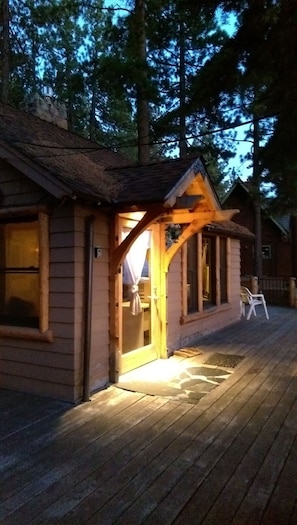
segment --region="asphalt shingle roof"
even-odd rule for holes
[[[203,174],[207,174],[201,158],[186,157],[182,159],[171,159],[153,163],[143,166],[134,166],[117,168],[112,170],[121,188],[119,199],[120,203],[144,202],[148,203],[163,202],[168,193],[180,180],[194,164],[195,169]]]
[[[130,161],[118,153],[23,111],[19,111],[11,106],[0,103],[0,141],[8,144],[21,154],[31,159],[37,165],[45,169],[56,178],[71,188],[75,193],[87,195],[94,198],[102,198],[107,201],[120,203],[143,202],[162,202],[167,194],[186,172],[195,160],[199,163],[200,170],[204,170],[203,162],[196,158],[172,159],[143,166],[131,165]]]
[[[113,199],[118,193],[118,189],[115,184],[114,178],[105,171],[107,167],[124,165],[128,163],[127,159],[115,152],[34,116],[4,104],[0,102],[0,141],[10,145],[21,154],[29,157],[37,165],[44,168],[56,178],[72,188],[74,192],[89,194],[91,196],[100,196],[109,200]]]
[[[61,181],[77,195],[92,199],[102,199],[106,202],[118,204],[163,203],[170,192],[191,169],[202,174],[207,175],[202,157],[187,157],[183,159],[171,159],[149,164],[144,166],[133,165],[123,156],[118,153],[23,111],[19,111],[11,106],[0,103],[0,145],[8,147],[17,155],[30,160],[36,166],[46,170],[54,180]],[[246,230],[229,220],[222,223],[212,223],[210,228],[237,236],[251,234]]]
[[[254,234],[249,230],[245,227],[238,224],[232,221],[222,221],[220,222],[213,222],[206,226],[205,226],[204,230],[209,231],[213,231],[219,234],[227,234],[232,237],[238,238],[242,237],[243,238],[253,238]]]

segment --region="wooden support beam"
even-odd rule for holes
[[[195,208],[198,204],[200,201],[204,199],[204,195],[184,195],[176,198],[176,203],[174,207],[174,209],[181,209],[185,210],[186,209],[191,210]]]
[[[114,249],[111,260],[111,273],[115,275],[118,271],[118,268],[124,258],[130,247],[138,236],[149,227],[150,224],[159,219],[162,214],[166,213],[163,206],[156,206],[155,208],[148,211],[145,214],[142,218],[131,231],[125,239]]]
[[[212,211],[208,210],[200,210],[202,209],[192,212],[184,210],[183,211],[173,210],[168,214],[166,216],[162,217],[161,222],[180,224],[187,224],[196,220],[201,220],[205,222],[205,224],[212,222],[219,222],[229,220],[231,220],[234,215],[240,211],[236,209],[228,210],[216,210]]]
[[[177,241],[170,246],[167,250],[165,255],[163,261],[164,266],[163,271],[168,272],[169,265],[174,256],[186,241],[196,233],[197,233],[210,221],[206,220],[201,219],[195,220],[190,223],[185,229],[179,237]]]
[[[164,260],[164,266],[163,270],[167,272],[170,263],[172,259],[177,252],[186,241],[196,233],[200,232],[205,225],[211,222],[216,221],[220,222],[224,220],[230,220],[233,215],[238,211],[236,210],[217,210],[212,212],[206,212],[197,214],[198,218],[189,223],[187,227],[183,231],[176,242],[169,247],[165,255]]]

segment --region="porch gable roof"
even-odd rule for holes
[[[176,199],[186,194],[193,195],[193,192],[187,192],[189,187],[199,173],[203,179],[207,179],[210,186],[212,186],[208,176],[203,157],[199,156],[164,160],[157,162],[152,162],[146,165],[137,165],[113,168],[108,170],[109,173],[113,173],[121,190],[114,204],[121,205],[132,206],[136,204],[140,205],[145,205],[162,204],[166,207],[171,207],[175,204]],[[220,207],[213,186],[211,190],[214,196],[217,206]]]

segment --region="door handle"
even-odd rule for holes
[[[157,294],[157,287],[154,287],[153,290],[153,296],[148,295],[147,297],[154,300],[158,300],[159,298],[159,296]]]

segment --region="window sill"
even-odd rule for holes
[[[223,304],[218,306],[214,306],[207,309],[201,312],[197,312],[186,315],[187,316],[182,316],[180,320],[180,324],[182,325],[197,321],[217,314],[224,311],[229,310],[231,307],[229,303],[225,303]]]
[[[51,330],[48,330],[44,332],[40,332],[37,328],[32,328],[9,326],[0,326],[0,337],[7,338],[20,339],[36,341],[53,342],[53,334]]]

